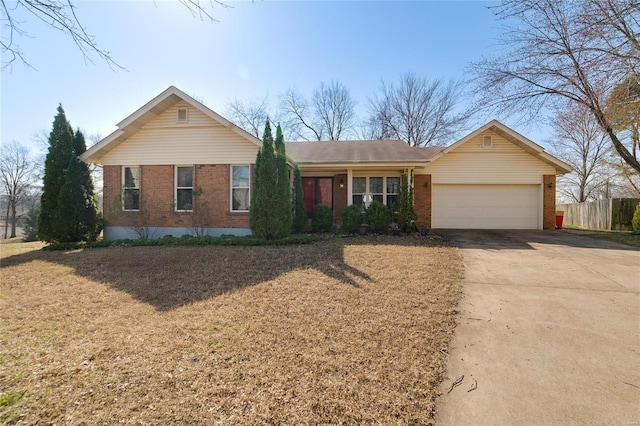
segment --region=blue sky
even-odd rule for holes
[[[58,102],[62,104],[73,127],[80,127],[87,134],[99,133],[104,137],[114,130],[116,124],[169,86],[174,85],[223,114],[228,100],[270,97],[275,105],[278,94],[291,87],[309,95],[320,83],[336,79],[348,86],[358,105],[358,112],[364,116],[368,101],[378,89],[381,79],[392,82],[407,70],[432,78],[463,78],[468,63],[495,52],[500,23],[486,7],[496,2],[468,1],[367,2],[363,1],[283,1],[229,2],[231,8],[217,8],[212,12],[219,22],[201,21],[176,1],[78,1],[76,14],[101,47],[111,52],[114,59],[127,70],[113,70],[97,57],[89,64],[68,37],[27,16],[22,28],[30,35],[18,40],[34,70],[17,63],[2,72],[1,91],[2,143],[14,140],[36,147],[32,140],[34,133],[50,129]],[[514,127],[540,144],[540,129]],[[510,125],[509,117],[494,117]]]

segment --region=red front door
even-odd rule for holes
[[[319,204],[323,204],[332,209],[333,207],[333,198],[332,194],[333,182],[333,178],[329,177],[302,177],[302,184],[306,211],[309,217],[311,217],[315,206]]]

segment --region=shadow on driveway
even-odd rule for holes
[[[511,250],[532,250],[536,248],[531,244],[543,244],[581,248],[587,248],[610,249],[628,251],[640,251],[639,248],[602,240],[596,239],[559,230],[549,230],[545,231],[525,230],[433,230],[434,233],[441,235],[461,248],[466,249]]]

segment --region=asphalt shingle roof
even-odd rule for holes
[[[442,150],[444,147],[435,147],[415,148],[400,140],[375,140],[373,141],[330,141],[308,142],[287,142],[285,146],[288,156],[298,163],[329,163],[368,162],[424,162]]]

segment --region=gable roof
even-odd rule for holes
[[[138,131],[145,125],[180,101],[185,101],[191,106],[197,109],[218,123],[258,146],[261,146],[261,141],[249,133],[229,121],[190,96],[173,86],[170,87],[151,100],[126,118],[117,124],[118,129],[103,139],[79,156],[82,161],[99,163],[101,158],[107,153],[126,140]]]
[[[537,144],[498,121],[494,119],[451,145],[443,149],[431,157],[432,162],[444,156],[453,151],[470,140],[489,130],[493,130],[514,144],[533,156],[555,168],[558,174],[570,173],[572,170],[571,166],[546,152],[543,147]]]
[[[439,147],[415,148],[400,140],[374,140],[370,141],[328,141],[306,142],[287,142],[285,146],[288,156],[300,164],[313,164],[364,163],[424,162],[444,148]]]

